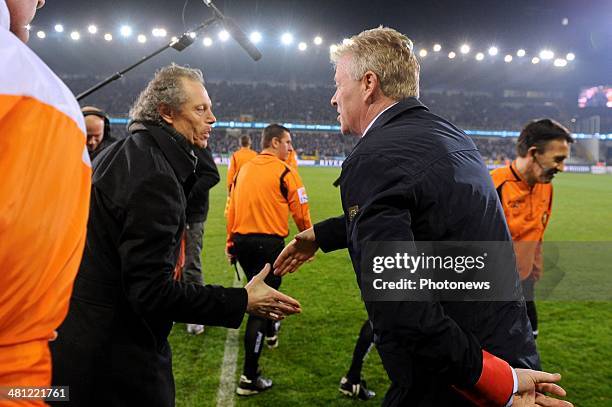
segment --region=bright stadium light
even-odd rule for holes
[[[569,61],[573,61],[575,58],[575,54],[570,52],[566,56],[566,60]]]
[[[223,30],[219,32],[218,37],[222,42],[226,42],[230,37],[229,31]]]
[[[318,36],[316,36],[313,41],[314,44],[317,45],[321,45],[323,41],[322,37]]]
[[[26,24],[25,27],[26,30],[29,31],[31,30],[31,26],[30,24]]]
[[[290,45],[293,41],[294,39],[292,34],[287,32],[286,32],[282,34],[281,39],[282,44],[286,45]]]
[[[127,37],[131,36],[132,32],[132,28],[130,26],[124,25],[120,27],[120,33],[123,37]]]
[[[348,38],[344,38],[342,42],[343,45],[350,45],[352,41],[352,40]]]
[[[137,37],[137,41],[140,43],[146,43],[147,39],[147,37],[145,35],[141,34],[140,33]]]
[[[195,39],[197,35],[195,32],[189,32],[188,35],[191,39]]]
[[[212,46],[213,42],[213,40],[209,37],[204,37],[202,42],[205,47],[209,47]]]
[[[498,48],[495,46],[491,46],[488,50],[488,54],[491,56],[496,56],[498,53]]]
[[[307,44],[304,42],[300,42],[298,45],[298,49],[301,51],[305,51],[307,48]]]
[[[468,54],[470,51],[470,46],[467,44],[462,44],[460,48],[460,52],[463,54]]]
[[[513,58],[512,55],[508,55],[510,54],[506,55],[504,58],[504,60],[506,63],[510,63],[511,62]]]
[[[419,52],[419,56],[423,58],[427,56],[428,53],[426,49],[421,49]]]
[[[113,37],[112,34],[108,33],[107,32],[104,36],[104,40],[108,42],[112,41]]]
[[[478,61],[482,61],[484,58],[484,54],[482,52],[478,52],[475,56],[475,59]]]
[[[332,44],[331,46],[330,44],[329,50],[330,48],[330,53],[333,53],[337,51],[338,46],[336,44]]]
[[[448,58],[450,59],[454,59],[456,57],[456,53],[452,51],[450,53],[449,51]]]
[[[88,32],[91,34],[95,34],[99,31],[98,30],[97,26],[92,24],[88,26]]]
[[[255,44],[259,43],[262,39],[262,34],[257,31],[255,31],[251,33],[249,37],[250,41]]]
[[[171,38],[171,43],[173,44],[178,42],[178,37],[174,36],[172,37]]]
[[[533,57],[531,61],[534,65],[539,63],[540,62],[540,58],[536,57]]]
[[[165,37],[167,36],[167,32],[165,29],[161,28],[154,28],[152,31],[152,35],[155,37]]]
[[[433,51],[436,52],[440,52],[442,48],[440,44],[435,44],[433,47]]]
[[[526,51],[523,49],[519,49],[516,54],[519,57],[524,57],[526,55]]]
[[[54,30],[59,33],[62,33],[64,30],[64,28],[62,24],[57,24],[54,26]]]
[[[46,33],[43,31],[41,30],[36,33],[36,34],[38,38],[42,39],[46,38]]]
[[[554,52],[550,50],[544,49],[539,53],[539,57],[543,60],[550,60],[554,58]]]
[[[560,58],[556,58],[558,59],[555,59],[553,64],[554,64],[555,67],[565,67],[567,64],[567,60]]]
[[[79,40],[80,38],[80,33],[76,31],[74,31],[70,33],[70,38],[75,41]]]

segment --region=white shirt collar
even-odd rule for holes
[[[366,128],[361,137],[365,136],[375,121],[386,111],[400,102],[396,102],[391,105],[387,107],[378,114],[369,124]]]
[[[8,30],[10,29],[10,16],[9,12],[8,7],[6,4],[5,0],[0,0],[0,27],[2,27]]]

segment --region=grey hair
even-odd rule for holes
[[[400,100],[404,98],[419,96],[419,77],[420,67],[417,59],[413,51],[413,43],[408,37],[391,28],[379,26],[379,27],[361,32],[340,44],[332,46],[330,53],[331,61],[335,68],[339,59],[346,55],[351,57],[346,68],[353,80],[360,80],[367,71],[372,71],[378,76],[382,92],[387,96],[395,100]]]
[[[180,107],[188,100],[181,82],[182,78],[198,82],[204,85],[202,70],[185,67],[173,63],[170,65],[162,68],[156,72],[154,77],[140,94],[134,104],[131,108],[129,114],[132,120],[137,121],[150,121],[157,122],[162,120],[159,110],[160,105],[165,105],[174,110],[180,110]]]

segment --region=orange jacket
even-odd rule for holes
[[[491,175],[501,201],[508,225],[514,244],[520,278],[524,280],[531,275],[537,280],[541,277],[542,267],[541,244],[543,236],[551,215],[553,192],[552,184],[536,183],[533,187],[529,186],[521,176],[513,162],[510,166],[499,168],[492,171]]]
[[[258,154],[249,147],[242,147],[231,155],[230,161],[228,165],[227,176],[227,184],[229,190],[233,182],[236,175],[242,166],[244,164],[253,158]]]
[[[0,363],[0,386],[48,386],[51,382],[51,370],[48,340],[55,336],[55,331],[65,318],[74,281],[81,259],[85,242],[91,184],[91,169],[85,144],[86,140],[84,121],[77,102],[71,92],[37,56],[0,23],[0,53],[11,57],[0,61],[0,71],[6,80],[0,81]],[[22,405],[43,405],[42,401]]]
[[[306,191],[297,172],[275,156],[268,153],[261,153],[244,165],[239,172],[231,189],[227,223],[228,247],[232,245],[232,234],[263,234],[276,235],[284,237],[289,234],[288,217],[290,210],[297,227],[301,231],[312,227]]]

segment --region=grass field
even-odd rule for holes
[[[260,362],[266,374],[274,380],[274,387],[269,392],[245,399],[236,397],[235,404],[241,406],[336,406],[359,405],[363,403],[345,398],[337,391],[339,379],[346,373],[360,326],[366,317],[347,252],[342,251],[324,255],[319,253],[315,261],[304,266],[299,272],[284,279],[282,290],[301,301],[304,312],[283,322],[279,348],[272,350],[264,349]],[[568,390],[568,398],[577,406],[612,406],[612,301],[539,301],[540,336],[538,344],[545,370],[563,373],[563,386]],[[583,242],[598,241],[612,241],[612,177],[577,174],[561,174],[556,178],[553,215],[545,238],[549,241]],[[170,339],[173,349],[177,406],[215,406],[227,329],[207,327],[204,334],[196,337],[187,335],[183,324],[176,324]],[[211,192],[211,208],[205,230],[203,266],[206,283],[231,286],[235,274],[224,258],[225,221],[222,214],[225,201],[225,168],[221,166],[222,180]],[[326,168],[301,168],[300,172],[309,194],[313,222],[340,214],[339,192],[331,185],[340,169]],[[389,383],[377,353],[373,349],[366,361],[363,373],[370,387],[377,392],[377,397],[365,405],[379,405]],[[570,285],[579,285],[584,271],[565,268],[565,276]],[[612,280],[612,263],[607,263],[603,270],[598,270],[597,277]],[[242,369],[242,337],[241,333],[236,381]],[[563,243],[560,248],[573,244]]]

